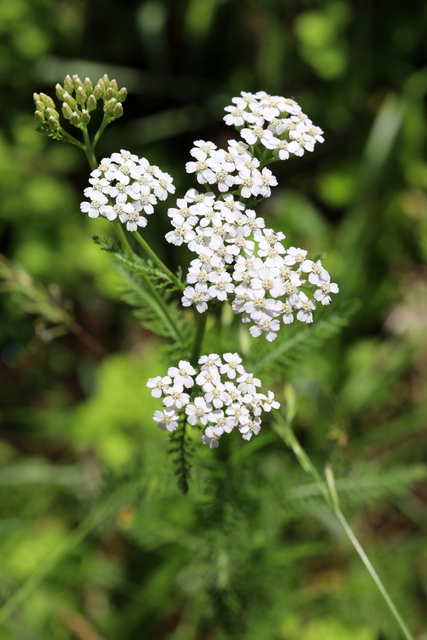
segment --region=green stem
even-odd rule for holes
[[[134,231],[133,235],[144,250],[153,261],[158,267],[175,285],[178,289],[182,291],[185,289],[185,285],[170,271],[139,233],[138,231]]]
[[[337,494],[333,480],[333,476],[330,468],[326,468],[327,483],[324,482],[317,470],[295,436],[289,422],[279,412],[274,413],[279,424],[274,424],[273,427],[276,432],[293,451],[302,467],[306,472],[310,473],[318,486],[326,502],[339,521],[349,539],[365,566],[392,614],[406,640],[414,640],[382,582],[362,547],[356,537],[340,508]]]
[[[67,140],[70,143],[74,145],[79,147],[80,149],[85,150],[85,148],[83,144],[73,136],[66,131],[61,127],[60,127],[59,131]]]
[[[134,255],[134,253],[129,243],[123,228],[120,222],[118,221],[113,223],[114,225],[115,231],[123,247],[128,253],[130,256]]]
[[[94,149],[94,145],[91,144],[87,129],[87,127],[82,128],[85,145],[84,144],[84,149],[87,159],[92,171],[98,167],[98,163],[95,154]]]
[[[334,510],[333,502],[326,486],[317,470],[303,448],[301,446],[288,423],[280,413],[276,412],[276,420],[281,424],[273,424],[273,428],[280,437],[284,440],[285,444],[291,448],[302,467],[307,473],[310,473],[318,486],[325,500],[330,508]]]
[[[107,126],[109,123],[109,119],[108,117],[104,115],[102,122],[98,130],[93,139],[92,148],[94,149],[102,134],[104,130]]]
[[[183,338],[170,313],[167,305],[149,279],[142,272],[140,275],[145,287],[157,304],[157,312],[162,318],[165,323],[168,327],[171,335],[178,343],[183,344]]]
[[[190,362],[193,366],[197,363],[200,356],[201,348],[205,331],[208,314],[206,310],[204,313],[198,313],[197,320],[197,326],[196,333],[193,345],[192,354],[190,360]]]
[[[412,636],[405,624],[391,598],[375,570],[364,550],[360,544],[343,513],[342,512],[339,503],[338,495],[336,491],[333,474],[331,468],[327,467],[325,471],[327,479],[327,484],[333,503],[333,510],[336,516],[352,544],[388,606],[391,612],[399,626],[406,640],[413,640]]]

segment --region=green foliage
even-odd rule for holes
[[[124,282],[124,286],[121,290],[121,296],[124,302],[131,306],[136,308],[133,313],[140,321],[143,326],[159,336],[169,338],[174,341],[174,349],[180,357],[188,351],[190,344],[188,332],[188,325],[182,312],[171,294],[177,289],[162,272],[154,266],[150,260],[146,260],[138,256],[131,256],[112,240],[100,238],[96,236],[92,239],[110,254],[117,272]]]
[[[36,131],[47,136],[52,139],[57,141],[68,142],[72,144],[72,142],[65,137],[59,130],[51,129],[46,125],[43,125],[38,127],[34,130]]]
[[[169,451],[172,455],[173,460],[176,468],[175,473],[178,478],[178,486],[184,494],[188,494],[191,467],[190,460],[194,449],[190,444],[188,437],[186,434],[187,418],[185,415],[180,421],[180,423],[175,431],[170,434],[170,444]]]
[[[173,319],[184,340],[177,348],[170,324],[147,291],[144,277],[169,304],[180,297],[148,260],[130,261],[112,241],[103,240],[107,252],[95,250],[87,237],[111,233],[111,224],[103,219],[89,220],[77,210],[88,171],[77,147],[56,144],[35,133],[29,96],[35,91],[48,91],[69,72],[96,78],[109,71],[133,94],[125,113],[98,143],[99,157],[125,147],[169,169],[177,187],[177,197],[194,184],[182,171],[194,139],[212,139],[220,146],[229,132],[220,123],[224,104],[242,89],[292,95],[325,131],[325,144],[315,153],[276,167],[280,186],[262,210],[270,225],[286,234],[289,245],[306,247],[311,255],[325,250],[325,266],[340,287],[341,307],[334,302],[313,325],[297,334],[292,327],[272,344],[248,338],[247,327],[228,323],[220,333],[212,317],[205,346],[238,350],[269,377],[281,402],[284,377],[293,384],[298,400],[294,429],[320,474],[326,463],[334,468],[340,504],[417,640],[427,625],[425,427],[425,321],[427,233],[426,123],[425,8],[421,3],[357,6],[346,0],[329,0],[316,6],[294,2],[129,2],[124,13],[120,4],[16,0],[0,6],[2,105],[0,169],[2,251],[11,259],[3,273],[1,348],[18,341],[27,354],[24,364],[1,362],[0,587],[1,640],[74,640],[78,630],[82,637],[187,640],[313,640],[401,640],[367,574],[313,485],[265,422],[259,436],[248,443],[231,439],[229,449],[211,450],[200,445],[200,433],[192,429],[171,444],[175,451],[168,457],[166,437],[150,418],[158,404],[144,385],[148,377],[163,373],[165,365],[190,354],[192,316],[175,305]],[[72,303],[73,317],[111,352],[95,359],[92,350],[69,334],[43,343],[46,328],[64,327],[60,314],[71,309],[62,303],[59,291]],[[117,275],[105,258],[111,258],[135,310],[142,309],[144,332],[137,329],[115,295]],[[161,254],[168,221],[161,209],[143,235]],[[191,483],[185,497],[176,485],[175,470],[186,483],[191,460]],[[168,246],[167,264],[183,264],[182,252]],[[43,329],[36,337],[26,314],[43,320]],[[364,311],[349,317],[353,298],[361,300]],[[182,468],[172,462],[185,446]],[[167,339],[161,349],[155,336]]]
[[[317,319],[315,323],[303,329],[298,326],[294,326],[289,330],[294,334],[289,337],[279,337],[272,346],[258,342],[257,346],[253,348],[254,353],[252,366],[260,372],[267,367],[288,367],[312,352],[320,349],[326,341],[339,334],[348,325],[359,310],[361,305],[357,299],[339,304],[322,319]]]

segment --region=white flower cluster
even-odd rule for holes
[[[324,142],[323,131],[318,127],[304,114],[296,101],[278,96],[270,95],[262,90],[254,94],[247,92],[241,92],[241,96],[232,98],[232,105],[225,107],[227,114],[224,118],[225,124],[238,128],[241,136],[250,146],[260,143],[267,149],[276,150],[280,159],[285,161],[291,155],[302,156],[305,151],[313,151],[316,142]]]
[[[313,321],[312,311],[316,308],[316,303],[302,290],[302,286],[312,292],[315,300],[325,305],[331,302],[330,293],[338,293],[338,286],[330,281],[330,276],[319,259],[316,263],[307,259],[305,250],[293,247],[286,249],[281,241],[285,238],[283,233],[266,228],[264,219],[229,194],[217,199],[213,193],[200,194],[191,188],[182,199],[177,199],[177,207],[168,210],[174,230],[166,233],[166,239],[175,245],[188,244],[189,249],[198,255],[190,264],[186,280],[188,284],[182,298],[183,306],[195,305],[198,312],[202,313],[207,310],[209,301],[215,298],[221,301],[230,300],[234,313],[242,315],[242,322],[254,322],[249,331],[254,338],[264,333],[267,340],[272,342],[277,336],[281,316],[285,324],[293,323],[295,317],[302,322],[309,323]]]
[[[221,436],[237,428],[245,440],[250,440],[252,436],[259,433],[261,426],[261,414],[263,410],[269,412],[272,408],[277,409],[281,406],[274,398],[274,393],[268,390],[268,395],[257,392],[257,388],[261,386],[261,381],[245,370],[241,363],[243,359],[236,353],[225,353],[222,358],[216,354],[205,355],[199,358],[200,373],[189,362],[181,360],[177,367],[170,367],[166,376],[150,378],[146,385],[152,389],[152,396],[156,398],[163,397],[164,411],[156,410],[153,417],[161,430],[174,431],[178,426],[180,415],[184,409],[189,424],[194,425],[201,424],[204,428],[203,443],[209,444],[211,449],[217,447]]]
[[[218,149],[214,143],[202,140],[198,140],[194,142],[195,147],[191,149],[190,153],[196,160],[186,163],[186,172],[195,173],[197,180],[200,184],[215,184],[221,193],[227,192],[234,187],[238,188],[242,197],[247,198],[257,197],[262,198],[271,196],[271,187],[277,186],[277,180],[270,170],[265,167],[260,169],[260,161],[250,153],[246,144],[235,140],[229,140],[227,151],[223,149]]]
[[[143,214],[151,215],[158,200],[165,200],[169,193],[175,193],[172,177],[168,173],[164,173],[156,165],[150,165],[147,159],[141,158],[123,149],[119,153],[113,153],[110,158],[103,158],[97,169],[91,172],[89,181],[90,186],[84,189],[84,196],[89,199],[80,204],[81,211],[88,214],[92,218],[96,218],[100,215],[112,221],[118,218],[122,223],[126,223],[127,230],[134,232],[138,227],[146,227],[147,219]]]

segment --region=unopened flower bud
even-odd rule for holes
[[[36,110],[34,114],[34,116],[36,123],[40,125],[45,123],[45,119],[44,115],[41,111],[37,110]]]
[[[33,99],[36,105],[37,103],[37,102],[41,100],[40,98],[40,94],[37,93],[33,93]]]
[[[49,127],[51,130],[55,130],[59,128],[60,126],[59,122],[55,117],[51,116],[50,118],[49,116],[48,123]]]
[[[71,108],[68,104],[64,102],[62,105],[62,113],[65,119],[70,120],[71,116],[73,112]]]
[[[83,107],[86,103],[87,98],[85,90],[83,86],[79,86],[76,91],[76,99],[78,104]]]
[[[88,97],[87,104],[87,108],[88,112],[90,112],[96,109],[97,105],[97,101],[93,93]]]
[[[74,91],[74,84],[72,78],[68,74],[64,80],[63,86],[64,86],[66,92],[71,93]]]
[[[74,88],[76,91],[79,87],[80,86],[84,85],[83,84],[81,80],[77,74],[73,74],[72,79],[74,87]]]
[[[75,111],[72,112],[70,119],[70,123],[74,126],[78,127],[80,124],[81,119],[79,114]]]
[[[36,109],[42,112],[43,113],[45,112],[46,108],[45,104],[40,100],[37,100],[36,103]]]
[[[113,98],[114,98],[114,92],[112,88],[110,87],[109,87],[105,90],[103,98],[105,100],[103,101],[108,101]]]
[[[77,106],[76,100],[68,93],[70,92],[65,92],[63,98],[64,102],[65,102],[70,106],[72,110],[75,110]]]
[[[88,111],[85,109],[82,110],[81,118],[81,122],[85,127],[88,124],[91,118]]]
[[[49,108],[46,109],[46,114],[49,118],[53,117],[55,119],[59,121],[59,113],[54,109],[49,107]]]
[[[84,87],[87,97],[88,97],[92,94],[93,90],[93,86],[92,83],[88,77],[86,77],[84,83]]]
[[[103,74],[105,75],[102,77],[103,84],[104,82],[105,89],[109,88],[111,84],[107,74]]]
[[[119,102],[118,101],[114,108],[112,114],[114,118],[115,119],[116,119],[120,118],[123,114],[123,107],[121,103]]]
[[[96,100],[99,100],[102,96],[103,98],[104,91],[104,87],[99,82],[95,87],[93,91],[93,94]]]
[[[63,101],[63,97],[65,93],[65,90],[58,82],[55,87],[56,95],[59,100]]]
[[[114,97],[115,97],[118,91],[118,85],[116,80],[114,79],[112,80],[111,81],[110,86],[114,93]]]
[[[117,104],[117,100],[115,98],[111,98],[108,102],[105,102],[104,107],[104,111],[107,116],[112,117],[114,108]]]
[[[128,94],[127,89],[124,87],[117,92],[116,98],[118,101],[123,103],[125,101]]]
[[[44,103],[46,107],[55,108],[55,104],[52,98],[49,96],[43,93],[40,93],[40,98],[43,103]]]

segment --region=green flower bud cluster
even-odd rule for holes
[[[119,89],[116,80],[110,80],[106,74],[94,86],[88,77],[83,82],[76,73],[74,76],[67,75],[62,85],[58,83],[55,88],[56,96],[62,103],[62,116],[74,126],[81,129],[87,127],[91,118],[90,113],[96,109],[99,101],[103,101],[104,118],[107,120],[107,124],[123,115],[123,103],[127,96],[127,90],[123,88]],[[37,94],[33,95],[36,107],[35,120],[42,130],[60,130],[59,114],[52,98],[43,93]]]
[[[36,108],[34,115],[37,124],[52,131],[56,130],[60,128],[59,118],[59,114],[56,109],[56,105],[51,97],[43,93],[38,94],[34,92],[33,96]]]

